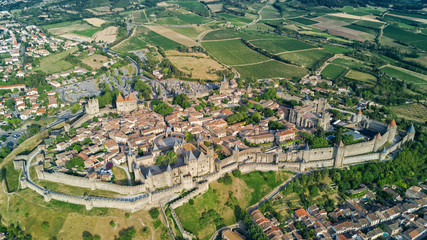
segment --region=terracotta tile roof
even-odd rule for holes
[[[117,102],[124,102],[125,101],[120,93],[117,97],[116,103]]]

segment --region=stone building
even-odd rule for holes
[[[312,128],[319,126],[325,130],[329,128],[330,124],[330,114],[326,111],[328,107],[327,99],[322,98],[311,101],[305,101],[306,106],[300,107],[302,106],[297,106],[289,111],[289,122],[294,123],[297,127]]]
[[[94,115],[99,113],[99,106],[98,99],[94,98],[93,99],[89,99],[88,104],[86,106],[86,113],[90,115]]]
[[[130,93],[128,96],[123,98],[121,94],[118,95],[116,102],[117,111],[122,112],[130,112],[137,109],[137,99],[133,93]]]

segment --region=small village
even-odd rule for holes
[[[346,199],[342,204],[337,205],[333,211],[329,212],[314,205],[311,206],[306,209],[300,208],[295,210],[291,219],[286,220],[286,225],[282,225],[273,217],[268,218],[258,209],[252,212],[251,215],[256,224],[261,228],[269,239],[306,239],[310,238],[317,239],[333,239],[340,240],[355,239],[362,240],[385,239],[421,239],[427,231],[427,220],[426,216],[427,196],[425,192],[427,187],[424,183],[419,186],[412,186],[399,195],[396,191],[397,186],[384,186],[382,190],[389,194],[388,201],[382,204],[376,200],[376,195],[368,188],[364,184],[355,190],[349,189],[348,191],[355,196],[359,195],[360,197]]]

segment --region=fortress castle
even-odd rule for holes
[[[99,106],[98,99],[94,98],[93,99],[89,99],[89,100],[85,109],[86,109],[86,113],[90,115],[94,115],[99,113]]]
[[[137,99],[133,93],[130,93],[127,97],[123,98],[121,94],[118,95],[116,101],[117,112],[130,112],[136,109],[137,109]]]
[[[386,160],[389,154],[399,149],[404,143],[414,140],[415,130],[413,125],[408,128],[406,132],[399,132],[395,121],[393,119],[388,125],[368,119],[360,112],[352,116],[353,125],[357,128],[375,133],[370,140],[345,146],[342,141],[330,147],[312,149],[307,145],[304,149],[275,152],[262,152],[260,148],[251,148],[241,151],[236,144],[232,149],[230,156],[221,160],[216,157],[213,148],[204,146],[202,135],[198,136],[194,144],[185,142],[185,134],[178,132],[174,132],[172,128],[166,128],[164,132],[157,135],[151,144],[147,155],[138,157],[130,146],[126,147],[126,158],[129,170],[134,173],[137,186],[122,186],[98,180],[68,175],[57,172],[45,172],[42,165],[36,168],[37,179],[52,181],[79,187],[106,190],[128,195],[127,197],[108,198],[68,195],[47,190],[31,181],[29,174],[26,170],[25,164],[31,164],[30,156],[34,156],[41,152],[40,146],[27,156],[26,162],[14,165],[24,169],[25,177],[20,179],[21,188],[29,188],[44,196],[46,201],[54,199],[71,203],[85,205],[88,210],[94,207],[107,207],[133,211],[172,201],[172,208],[178,207],[194,197],[205,192],[209,189],[209,183],[218,179],[226,173],[238,170],[244,174],[253,171],[274,171],[285,170],[301,172],[311,169],[334,167],[343,167],[349,165],[370,162],[368,161]],[[319,99],[312,102],[304,112],[300,109],[294,112],[292,118],[300,124],[316,124],[315,118],[307,118],[307,113],[318,114],[318,125],[326,115],[327,102]],[[174,164],[163,166],[157,166],[154,161],[162,152],[174,150],[177,154],[178,159]],[[93,116],[88,114],[71,126],[76,128]],[[184,197],[180,196],[184,190],[190,192]],[[92,101],[91,105],[96,106],[96,101]],[[104,114],[105,110],[94,115]],[[122,109],[126,109],[125,105],[121,105]],[[131,96],[126,99],[132,101]],[[134,106],[128,106],[130,110]]]

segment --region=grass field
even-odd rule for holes
[[[60,35],[66,33],[71,33],[75,31],[82,31],[94,29],[94,27],[89,24],[85,21],[81,20],[82,21],[76,21],[64,22],[53,24],[46,25],[40,26],[44,29],[45,29],[52,34],[56,35]]]
[[[196,42],[192,39],[186,36],[172,30],[168,28],[161,26],[147,26],[148,29],[155,32],[160,35],[165,37],[173,41],[189,47],[196,45]]]
[[[337,58],[332,61],[335,64],[348,67],[352,69],[359,69],[365,67],[366,67],[366,63],[352,58]]]
[[[39,70],[45,72],[46,74],[50,74],[63,71],[70,69],[74,67],[74,65],[63,59],[69,54],[76,52],[78,48],[76,47],[75,47],[66,51],[54,54],[51,54],[47,56],[40,59],[40,67],[39,67],[34,70]]]
[[[322,59],[328,53],[322,50],[316,50],[318,49],[314,50],[309,50],[300,52],[296,52],[286,53],[279,55],[282,59],[289,61],[294,64],[302,66],[307,68],[311,68],[312,67]]]
[[[202,17],[198,15],[192,13],[188,13],[186,14],[179,14],[175,16],[159,18],[157,19],[156,24],[175,25],[179,25],[198,24],[202,24],[210,21],[210,19]]]
[[[357,16],[364,16],[369,14],[369,13],[362,11],[361,11],[356,8],[350,6],[346,6],[341,10],[344,12],[348,14],[354,15]]]
[[[59,183],[49,181],[41,180],[35,180],[35,182],[46,189],[61,193],[74,195],[83,196],[90,196],[111,197],[116,197],[120,196],[120,194],[113,192],[101,190],[90,190],[89,188],[85,188],[77,187]]]
[[[184,228],[193,233],[201,240],[209,239],[216,230],[215,228],[215,224],[201,225],[200,220],[202,213],[211,209],[215,210],[224,220],[225,225],[230,225],[236,222],[234,215],[233,209],[226,204],[229,201],[237,201],[243,210],[252,204],[255,203],[281,183],[290,177],[291,174],[283,172],[269,172],[267,173],[253,172],[241,176],[241,178],[232,177],[234,182],[230,185],[227,185],[223,183],[213,182],[210,185],[208,192],[194,199],[194,205],[187,203],[175,210]],[[260,179],[263,179],[262,183],[260,184]]]
[[[112,169],[114,176],[114,183],[120,185],[129,186],[129,183],[126,172],[122,169],[114,166]]]
[[[376,81],[376,77],[370,74],[354,70],[350,70],[347,74],[346,77],[350,79],[358,80],[359,81],[370,82],[372,83]]]
[[[301,17],[297,18],[289,19],[295,22],[302,23],[300,24],[310,25],[318,23],[317,21],[311,20],[306,18]]]
[[[205,49],[221,62],[228,65],[233,65],[250,64],[268,60],[268,58],[252,50],[245,45],[239,39],[231,40],[211,42],[203,42],[202,44]]]
[[[334,79],[338,77],[342,72],[346,70],[346,68],[335,64],[330,64],[326,66],[321,73],[322,77],[328,79]]]
[[[95,70],[100,68],[103,67],[103,64],[108,61],[108,58],[105,56],[98,54],[94,54],[90,56],[85,57],[87,58],[82,59],[82,62],[88,65],[93,69],[95,69]]]
[[[288,38],[284,38],[282,39],[278,39],[258,40],[254,40],[250,41],[250,43],[267,51],[274,54],[283,53],[283,52],[299,50],[306,49],[315,48],[316,46],[294,39]]]
[[[91,29],[80,31],[73,31],[73,33],[84,36],[91,37],[97,32],[103,29],[101,28],[93,28],[95,29]]]
[[[112,239],[112,236],[118,236],[119,231],[129,227],[134,226],[136,230],[136,239],[164,239],[167,234],[167,229],[162,226],[155,227],[151,218],[147,211],[143,210],[130,214],[129,218],[125,218],[125,211],[115,209],[97,208],[87,211],[84,206],[71,204],[52,200],[46,203],[42,197],[30,189],[20,190],[16,195],[6,195],[0,190],[0,203],[1,205],[0,212],[3,222],[18,224],[28,233],[31,233],[33,239],[50,239],[55,236],[59,239],[82,239],[82,235],[84,231],[100,235],[102,239]],[[149,231],[143,232],[142,230],[143,226],[147,226]],[[114,228],[109,225],[112,220],[116,223]],[[47,222],[47,227],[42,227],[43,222]],[[158,221],[162,224],[163,219],[159,217]]]
[[[392,25],[388,25],[384,30],[384,36],[388,37],[395,40],[407,43],[408,44],[421,49],[427,51],[427,45],[426,36],[422,34],[418,34],[408,31],[402,29],[398,27]]]
[[[242,78],[248,78],[252,77],[256,79],[269,78],[279,78],[277,77],[286,78],[294,78],[299,79],[307,74],[308,72],[306,69],[292,65],[285,64],[274,60],[272,61],[245,66],[234,66],[234,68],[240,73]]]
[[[427,120],[427,108],[425,105],[417,103],[413,103],[415,104],[409,104],[397,106],[393,106],[389,108],[393,111],[393,112],[397,114],[398,117],[404,118],[408,120],[411,120],[423,123]]]

